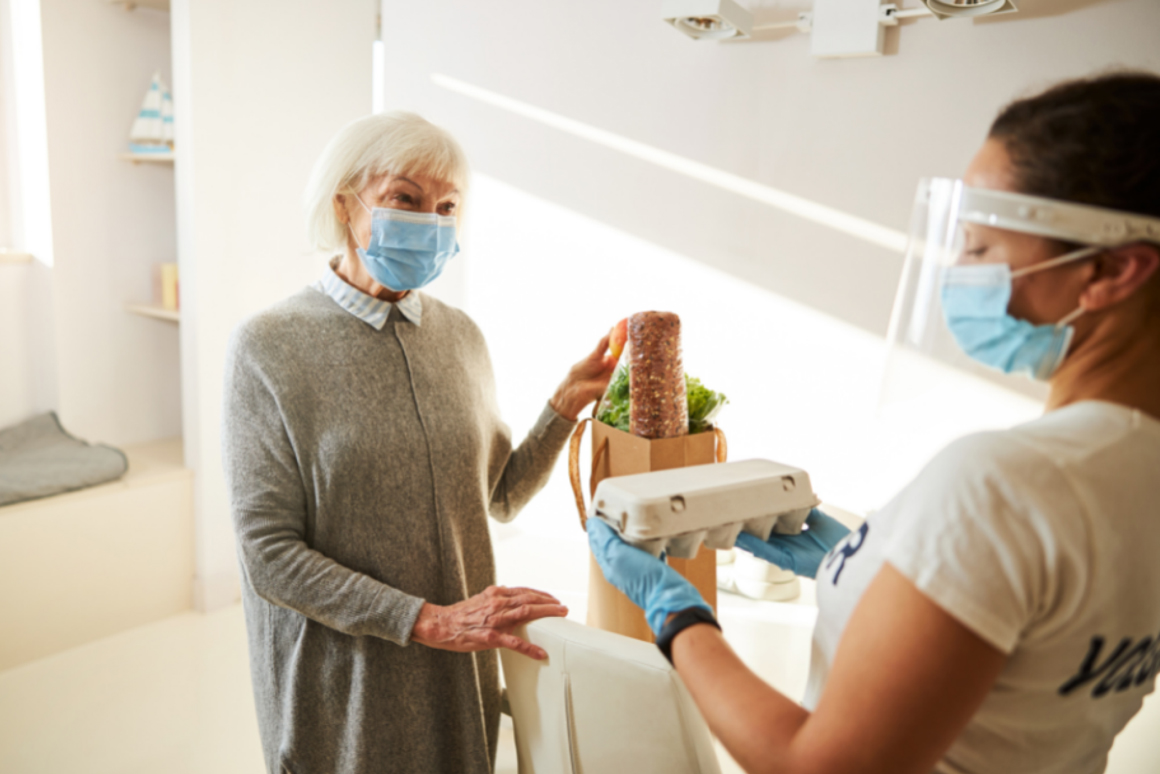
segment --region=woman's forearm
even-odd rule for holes
[[[582,410],[593,401],[582,394],[567,382],[560,385],[549,401],[549,405],[557,414],[571,422],[577,421]]]
[[[404,645],[409,641],[414,623],[424,603],[422,599],[412,596],[347,567],[309,547],[295,530],[278,522],[289,517],[268,513],[261,514],[235,513],[242,558],[247,577],[256,594],[267,602],[293,610],[328,627],[352,636],[371,635]]]
[[[589,355],[571,368],[567,376],[550,399],[536,426],[521,445],[512,452],[498,481],[493,481],[489,513],[493,518],[505,522],[511,520],[528,501],[546,484],[558,455],[566,443],[582,410],[601,397],[616,367],[616,358],[607,354],[609,336],[604,336]]]
[[[716,628],[705,623],[688,628],[676,637],[672,647],[673,662],[713,733],[747,773],[793,771],[793,742],[797,733],[809,717],[809,712],[765,683],[739,659]]]
[[[561,416],[547,405],[536,424],[521,444],[511,452],[491,493],[490,514],[496,521],[507,522],[514,518],[519,512],[547,482],[557,459],[567,442],[574,427],[574,423]]]

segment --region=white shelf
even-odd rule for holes
[[[132,11],[139,7],[165,11],[170,11],[170,0],[109,0],[109,4],[122,6],[127,11]]]
[[[0,249],[0,264],[27,264],[33,262],[33,256],[28,253],[9,251],[5,249]]]
[[[134,163],[151,163],[172,165],[174,162],[174,153],[171,151],[163,153],[138,153],[128,152],[119,154],[119,159],[130,161]]]
[[[180,323],[180,311],[167,309],[159,306],[140,304],[125,304],[125,310],[131,313],[177,323]]]

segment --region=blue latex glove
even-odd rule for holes
[[[592,518],[587,521],[587,532],[591,549],[606,579],[646,612],[646,619],[654,634],[659,634],[670,614],[696,607],[712,612],[695,587],[663,561],[624,542],[614,529],[600,519]]]
[[[851,531],[836,520],[815,508],[810,511],[805,523],[808,528],[797,535],[785,535],[772,533],[767,542],[747,533],[740,534],[736,542],[736,546],[783,569],[792,571],[797,575],[815,579],[822,560],[827,553]]]

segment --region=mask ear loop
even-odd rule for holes
[[[1106,248],[1099,246],[1092,246],[1067,253],[1058,257],[1011,273],[1011,278],[1015,279],[1023,276],[1087,258],[1103,252]],[[1072,323],[1087,310],[1081,305],[1054,325],[1056,330],[1061,330]]]
[[[1057,333],[1063,332],[1064,338],[1063,344],[1059,348],[1059,354],[1050,368],[1046,370],[1037,378],[1048,379],[1059,368],[1067,356],[1070,350],[1075,331],[1069,324],[1086,312],[1082,305],[1067,315],[1053,327]]]
[[[1106,248],[1098,246],[1092,246],[1071,252],[1050,260],[1011,272],[1011,278],[1015,279],[1030,274],[1054,268],[1058,266],[1083,259],[1104,251]]]
[[[1069,325],[1086,312],[1086,309],[1081,305],[1072,312],[1056,323],[1055,328],[1059,330]]]
[[[357,237],[357,235],[353,230],[352,222],[348,218],[347,227],[355,241],[357,249],[369,249],[370,243],[368,242],[368,248],[362,248]],[[355,193],[355,197],[367,212],[371,214],[373,219],[373,212],[362,200],[358,193]]]

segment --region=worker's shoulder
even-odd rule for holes
[[[935,455],[895,501],[898,511],[918,520],[929,529],[974,530],[975,526],[996,519],[1005,524],[1004,531],[1017,528],[1030,535],[1044,526],[1039,516],[1045,513],[1060,513],[1055,520],[1069,519],[1076,514],[1066,473],[1052,457],[1033,445],[1024,442],[1021,427],[973,433],[953,441]],[[1029,517],[1011,521],[1009,517],[1014,513]]]
[[[1048,413],[1031,421],[1009,428],[975,433],[959,439],[951,444],[936,458],[941,465],[963,471],[989,472],[1007,476],[1024,476],[1053,469],[1066,475],[1108,452],[1115,454],[1122,444],[1148,439],[1137,431],[1140,425],[1139,412],[1122,406],[1098,401],[1084,401]]]
[[[243,352],[249,355],[258,355],[266,351],[277,350],[289,345],[301,346],[304,340],[313,336],[330,320],[339,318],[337,307],[322,293],[311,287],[306,288],[242,320],[233,331],[230,349],[235,352]]]
[[[1135,409],[1104,401],[1089,400],[1078,402],[1050,412],[1035,420],[1008,430],[1010,438],[1020,446],[1034,451],[1062,469],[1079,467],[1108,454],[1118,455],[1122,446],[1142,444],[1156,446],[1160,441],[1160,435],[1146,432],[1141,413]]]
[[[982,488],[997,492],[1012,488],[1019,489],[1024,484],[1047,479],[1059,484],[1060,467],[1057,460],[1039,444],[1034,442],[1034,433],[1028,433],[1024,426],[978,432],[961,437],[946,446],[927,465],[923,478],[928,481],[939,480],[942,488],[969,491]]]

